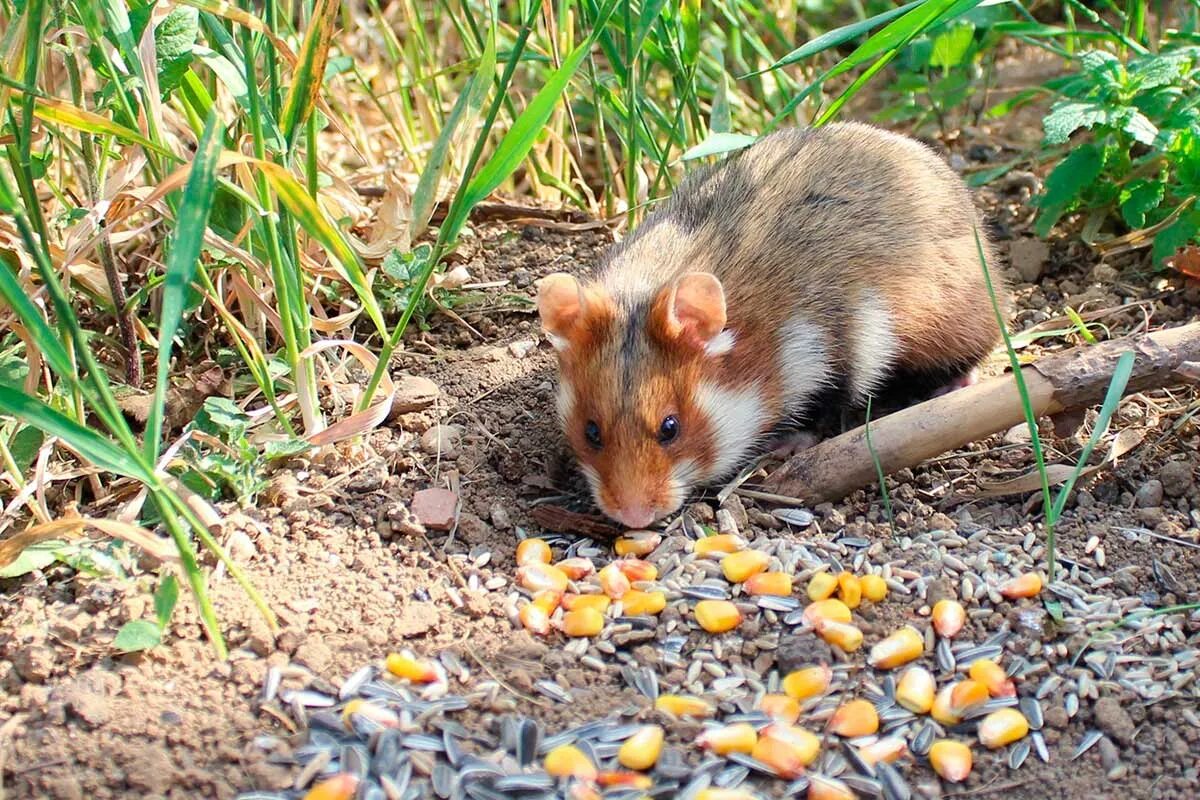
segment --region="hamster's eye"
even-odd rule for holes
[[[674,415],[669,415],[661,423],[658,435],[658,441],[662,444],[668,444],[677,438],[681,427],[678,418]]]
[[[600,449],[602,446],[602,441],[600,427],[595,421],[587,420],[584,431],[586,440],[593,448]]]

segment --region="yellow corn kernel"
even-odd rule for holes
[[[1002,697],[1014,697],[1016,693],[1015,685],[1001,666],[991,659],[978,659],[971,664],[968,674],[971,679],[979,682],[986,686],[990,696],[995,698]]]
[[[541,636],[549,634],[551,628],[549,616],[543,608],[531,602],[524,605],[519,609],[518,616],[523,627],[531,633]]]
[[[741,623],[743,616],[739,609],[731,601],[717,600],[701,600],[695,605],[694,612],[696,620],[705,631],[712,633],[721,633],[729,631],[735,628]]]
[[[960,632],[966,622],[966,611],[958,601],[949,598],[939,600],[934,604],[931,614],[932,624],[938,635],[944,638],[952,638]]]
[[[827,572],[817,572],[810,579],[805,590],[811,602],[823,601],[831,597],[838,587],[838,581],[837,577]]]
[[[618,556],[635,556],[639,557],[647,555],[654,551],[663,540],[660,534],[650,531],[631,531],[615,540],[614,549]]]
[[[571,637],[592,637],[600,634],[603,629],[605,620],[604,616],[593,608],[579,608],[565,613],[562,619],[561,625],[563,633]]]
[[[660,725],[644,725],[621,745],[617,755],[619,764],[627,769],[643,771],[652,768],[657,761],[662,749],[664,738],[664,730]]]
[[[951,699],[956,684],[949,684],[942,687],[937,693],[930,709],[930,714],[935,721],[947,726],[955,725],[962,721],[961,715],[955,713],[952,708]]]
[[[918,631],[910,626],[904,626],[871,648],[868,661],[874,667],[880,669],[892,669],[908,663],[920,657],[924,650],[924,639]]]
[[[516,561],[519,567],[533,563],[549,563],[552,559],[551,549],[547,542],[539,538],[530,538],[519,541],[516,550]]]
[[[897,685],[895,695],[897,703],[916,714],[924,714],[929,712],[933,704],[936,693],[936,682],[934,676],[925,668],[918,666],[913,666],[904,672]]]
[[[359,782],[358,778],[354,775],[349,773],[340,773],[315,785],[304,796],[304,800],[350,800],[355,796]]]
[[[736,752],[748,754],[752,752],[758,739],[757,733],[754,727],[747,723],[736,723],[717,727],[709,728],[702,732],[696,739],[696,743],[699,747],[708,749],[719,755],[725,755]]]
[[[804,768],[799,755],[791,745],[779,739],[765,737],[759,739],[755,744],[751,752],[753,758],[771,767],[776,774],[785,779],[793,779],[803,774]]]
[[[709,536],[696,540],[693,546],[694,553],[698,556],[716,555],[720,557],[726,554],[737,552],[745,549],[747,545],[746,541],[735,534],[720,534]]]
[[[804,610],[803,618],[816,628],[819,621],[830,621],[846,624],[851,623],[852,617],[849,607],[841,600],[830,598],[810,603]]]
[[[402,654],[392,653],[387,656],[385,664],[387,670],[397,677],[420,683],[427,683],[435,681],[438,676],[437,672],[432,662]]]
[[[765,694],[759,703],[758,709],[777,721],[787,724],[794,724],[798,719],[801,712],[800,704],[798,700],[786,694]]]
[[[839,598],[851,609],[855,609],[860,605],[862,596],[862,590],[859,578],[849,572],[842,572],[837,577]]]
[[[553,613],[560,605],[562,598],[562,594],[554,591],[543,591],[535,594],[532,600],[532,604],[540,608],[548,615]]]
[[[624,787],[643,790],[653,787],[653,781],[650,777],[637,772],[623,771],[605,771],[599,773],[595,779],[598,784],[605,787]]]
[[[832,680],[832,669],[825,665],[801,668],[789,673],[782,681],[782,688],[787,696],[799,701],[823,694],[827,691]]]
[[[862,591],[862,597],[874,603],[880,602],[885,599],[888,593],[888,587],[886,582],[881,576],[871,574],[863,576],[859,579]]]
[[[400,724],[400,718],[394,711],[359,698],[348,701],[342,712],[343,723],[347,729],[352,730],[352,717],[357,716],[370,720],[384,727],[391,728],[397,728]]]
[[[727,580],[732,583],[740,583],[745,581],[749,578],[766,570],[770,559],[766,553],[754,550],[745,550],[728,554],[721,560],[721,568]]]
[[[838,707],[830,719],[827,727],[833,733],[848,738],[852,738],[874,734],[879,729],[879,719],[874,705],[865,699],[856,699],[847,702]]]
[[[936,773],[945,780],[955,783],[964,781],[970,774],[973,763],[971,751],[968,746],[958,741],[942,739],[934,742],[930,749],[928,756],[931,765]]]
[[[652,581],[657,577],[658,573],[657,567],[646,561],[635,558],[625,558],[613,562],[629,581]]]
[[[761,736],[778,740],[790,746],[804,767],[811,765],[817,758],[820,750],[820,740],[817,736],[806,730],[789,724],[774,723],[768,726],[762,731]]]
[[[903,738],[897,737],[885,737],[858,748],[858,754],[863,761],[872,766],[880,762],[892,763],[903,757],[907,752],[907,744]]]
[[[568,585],[569,579],[566,573],[552,565],[539,562],[532,562],[518,568],[516,575],[517,582],[524,588],[533,592],[548,591],[564,592]]]
[[[581,557],[572,557],[560,561],[554,565],[572,580],[578,580],[595,573],[595,566],[590,559]]]
[[[557,778],[571,777],[587,781],[591,781],[596,779],[598,772],[597,768],[581,750],[573,745],[565,744],[554,748],[547,753],[544,760],[544,769],[550,775]]]
[[[610,563],[601,569],[598,574],[599,582],[604,593],[612,599],[619,599],[630,590],[631,586],[629,580],[614,563]]]
[[[567,593],[562,596],[561,605],[565,610],[570,611],[582,608],[592,608],[602,614],[606,612],[611,603],[611,598],[602,594],[581,594]]]
[[[632,589],[621,598],[622,606],[625,614],[633,616],[646,615],[657,615],[666,608],[666,594],[662,591],[653,591],[649,592]]]
[[[950,709],[952,714],[962,718],[966,713],[987,701],[989,696],[986,685],[973,679],[966,679],[954,684],[950,698]]]
[[[678,717],[688,716],[698,718],[705,718],[711,716],[714,709],[707,701],[701,698],[689,695],[661,694],[655,702],[656,710]]]
[[[1023,714],[1015,708],[1003,708],[989,714],[979,723],[978,734],[980,742],[989,749],[995,749],[1003,747],[1024,737],[1029,732],[1029,724]]]
[[[792,592],[792,576],[783,572],[764,572],[750,577],[744,582],[743,587],[746,593],[753,596],[767,595],[780,596],[789,596]]]
[[[847,653],[857,651],[863,643],[863,632],[854,625],[831,621],[823,621],[815,627],[817,632],[825,642],[837,647]]]
[[[1033,572],[1023,574],[1007,582],[1000,587],[1000,594],[1007,599],[1030,598],[1039,594],[1043,585],[1041,577],[1038,573]]]
[[[568,786],[567,795],[568,800],[603,800],[603,796],[600,791],[594,784],[575,781]]]
[[[758,796],[746,790],[740,789],[714,788],[705,788],[695,795],[695,800],[758,800]]]
[[[856,795],[845,783],[834,778],[814,774],[810,776],[807,800],[855,800]]]

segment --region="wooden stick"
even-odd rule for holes
[[[1101,401],[1108,388],[1119,356],[1132,350],[1137,356],[1125,394],[1191,381],[1194,364],[1200,360],[1200,322],[1073,349],[1022,368],[1034,413],[1039,417],[1091,406]],[[1005,375],[916,405],[871,422],[871,441],[884,472],[889,474],[1009,428],[1025,420],[1017,384],[1012,375]],[[802,497],[808,503],[833,501],[877,480],[874,462],[867,446],[864,427],[859,427],[794,455],[766,479],[764,488],[772,493]]]

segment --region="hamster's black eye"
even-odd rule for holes
[[[668,444],[678,437],[680,430],[680,423],[678,419],[675,415],[669,415],[662,421],[658,435],[658,441],[662,444]]]
[[[599,426],[595,421],[587,420],[584,431],[587,442],[594,448],[599,449],[602,445],[601,431]]]

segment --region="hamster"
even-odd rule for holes
[[[829,397],[859,405],[883,391],[963,382],[1001,337],[977,252],[976,230],[990,266],[993,262],[981,218],[964,183],[932,150],[912,139],[860,123],[776,132],[717,164],[694,171],[636,231],[603,255],[595,280],[584,284],[565,272],[548,275],[539,283],[538,306],[542,327],[557,353],[559,372],[558,415],[600,510],[626,526],[640,529],[677,510],[695,488],[730,476],[762,450],[782,424],[801,421]]]

